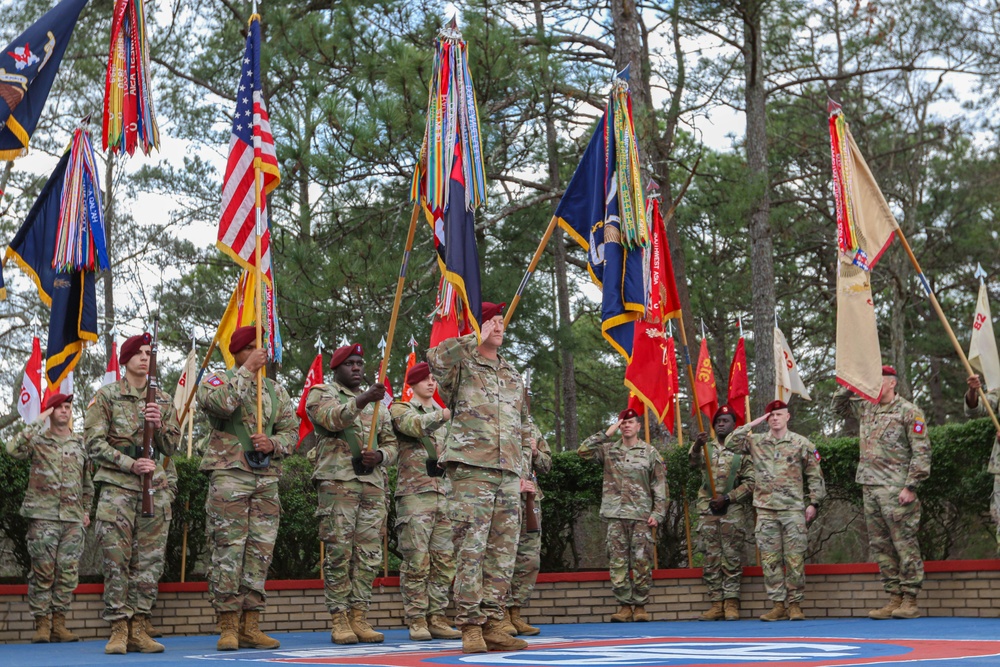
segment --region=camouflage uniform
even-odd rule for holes
[[[540,568],[541,532],[542,521],[541,504],[544,494],[535,476],[539,474],[546,474],[551,470],[552,464],[551,451],[537,426],[532,422],[531,427],[533,435],[537,442],[537,450],[533,457],[530,448],[523,448],[523,464],[526,478],[534,481],[536,489],[534,503],[539,530],[532,533],[527,532],[527,521],[526,494],[521,494],[521,525],[510,592],[507,602],[507,607],[521,607],[526,606],[532,594]]]
[[[171,517],[169,483],[160,460],[153,474],[152,486],[162,492],[154,494],[154,517],[144,518],[141,511],[142,478],[130,472],[142,446],[146,389],[134,389],[123,376],[119,382],[105,386],[98,390],[87,409],[85,421],[85,439],[90,457],[98,468],[93,481],[103,483],[96,513],[96,534],[101,547],[105,581],[103,618],[110,622],[130,618],[135,614],[149,614],[148,610],[142,608],[156,599],[158,578],[162,572],[163,550]],[[154,457],[173,454],[180,437],[180,428],[170,395],[158,390],[155,399],[161,410],[161,428],[155,431],[153,441]]]
[[[755,476],[753,503],[757,513],[756,534],[768,598],[775,602],[799,603],[803,599],[805,580],[804,563],[808,542],[805,510],[809,504],[818,506],[827,496],[817,448],[805,437],[789,431],[779,440],[769,434],[751,434],[748,425],[736,429],[730,437],[736,440],[749,441]],[[806,498],[808,485],[808,503]]]
[[[455,549],[452,537],[452,526],[447,514],[447,492],[449,485],[446,477],[430,477],[426,471],[427,449],[420,438],[430,438],[438,459],[443,452],[443,433],[441,428],[445,421],[442,410],[435,407],[428,408],[413,400],[393,404],[390,410],[399,445],[396,497],[396,526],[398,545],[402,558],[400,566],[400,589],[403,599],[405,617],[409,621],[431,615],[443,615],[448,604],[448,592],[455,575]]]
[[[860,422],[860,458],[855,481],[863,486],[865,520],[872,556],[879,567],[885,591],[890,594],[916,595],[922,586],[924,571],[917,536],[922,505],[918,499],[907,505],[901,505],[898,497],[904,486],[915,492],[918,485],[930,476],[931,452],[923,411],[898,395],[888,405],[874,404],[856,397],[848,389],[841,389],[833,396],[834,411],[845,417],[855,416]]]
[[[1000,435],[994,441],[988,465],[988,473],[994,476],[993,490],[990,504],[991,516],[996,528],[996,539],[998,550],[1000,550]],[[972,418],[987,417],[987,411],[981,398],[975,408],[971,408],[963,401],[966,416]],[[996,415],[1000,399],[1000,390],[995,389],[986,394],[986,398]]]
[[[441,459],[451,484],[448,500],[448,514],[453,524],[458,566],[453,590],[457,625],[483,625],[489,620],[499,622],[504,619],[504,606],[514,568],[519,530],[520,482],[522,471],[522,447],[530,445],[529,419],[520,375],[504,358],[488,359],[479,353],[477,337],[475,333],[445,341],[428,351],[427,360],[442,395],[452,405],[453,421],[445,439],[445,452]]]
[[[703,448],[697,445],[690,461],[692,467],[701,469],[705,480],[698,493],[696,507],[699,517],[698,532],[703,559],[703,577],[711,602],[739,598],[749,510],[755,486],[755,472],[747,440],[730,433],[721,446],[710,442],[708,447],[716,492],[719,496],[728,495],[731,500],[724,515],[713,515],[708,504],[712,497],[704,467]]]
[[[652,584],[653,529],[646,522],[651,516],[661,525],[665,519],[669,492],[666,483],[662,458],[654,448],[640,439],[632,447],[626,447],[623,440],[612,441],[603,431],[585,439],[576,452],[583,459],[594,459],[603,465],[604,473],[600,514],[608,523],[607,541],[611,583],[614,595],[620,604],[643,606],[648,603],[648,594]],[[633,579],[629,581],[630,569]]]
[[[375,403],[370,403],[359,411],[352,391],[337,382],[312,386],[309,392],[306,405],[308,416],[316,428],[315,469],[313,480],[318,484],[318,510],[320,539],[325,543],[324,579],[326,605],[331,613],[347,612],[354,609],[367,611],[370,605],[372,586],[382,560],[382,532],[387,516],[387,467],[395,464],[398,445],[387,410],[380,406],[378,414],[376,448],[384,453],[383,461],[372,473],[358,476],[352,465],[352,453],[342,431],[352,426],[361,437],[361,449],[367,447]]]
[[[206,509],[211,563],[208,577],[213,607],[219,612],[263,611],[266,603],[265,583],[279,526],[280,508],[278,485],[283,459],[291,454],[296,443],[298,427],[290,397],[283,387],[270,378],[264,378],[262,419],[264,430],[274,447],[269,465],[265,468],[250,468],[244,455],[245,451],[254,451],[248,435],[257,431],[256,374],[241,367],[235,370],[209,374],[197,388],[197,403],[214,426],[204,452],[200,470],[210,472]],[[246,431],[232,424],[238,417]]]
[[[82,523],[91,510],[94,493],[83,437],[73,432],[63,438],[46,428],[44,419],[21,431],[7,447],[9,454],[17,459],[31,459],[28,484],[19,514],[30,520],[27,540],[32,565],[28,577],[28,605],[33,616],[40,617],[56,612],[67,613],[78,579],[79,561],[83,554],[86,531]]]

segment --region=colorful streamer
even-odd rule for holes
[[[828,105],[834,191],[838,245],[840,252],[850,257],[852,263],[867,271],[871,271],[866,253],[860,246],[857,231],[857,222],[853,197],[849,186],[853,178],[854,167],[848,140],[847,125],[840,104],[830,101]]]
[[[106,244],[102,197],[98,170],[89,132],[82,127],[78,127],[73,134],[68,163],[64,174],[52,268],[61,273],[72,273],[83,271],[109,270],[109,262]]]
[[[609,105],[609,117],[613,118],[613,129],[615,145],[615,168],[619,200],[620,227],[622,236],[622,244],[629,249],[637,247],[648,247],[650,241],[642,186],[637,142],[635,135],[628,79],[629,75],[628,67],[615,79],[614,87]]]
[[[153,148],[159,151],[159,132],[155,117],[149,79],[149,46],[142,0],[116,0],[113,19],[105,92],[103,122],[103,148],[114,153],[123,151],[132,156],[138,144],[147,156]]]

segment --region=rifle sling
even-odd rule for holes
[[[241,405],[236,408],[228,419],[212,419],[213,425],[217,430],[228,433],[236,437],[245,452],[251,452],[255,451],[250,432],[243,419],[243,406]],[[271,412],[269,420],[263,432],[269,436],[273,435],[277,412],[277,396],[273,383],[264,382],[270,400]],[[230,380],[233,376],[232,371],[227,371],[226,375]]]

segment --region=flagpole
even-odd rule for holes
[[[701,433],[705,432],[703,421],[700,409],[697,404],[697,394],[695,388],[695,380],[693,368],[688,349],[688,345],[685,327],[683,317],[683,310],[678,312],[679,330],[681,338],[683,354],[688,373],[699,431]],[[706,473],[708,478],[712,498],[716,497],[714,478],[710,458],[710,449],[707,439],[703,448],[703,455]]]
[[[259,157],[254,157],[255,216],[255,251],[256,323],[255,327],[256,341],[256,348],[260,350],[262,346],[263,312],[262,294],[263,290],[261,264],[261,203],[260,162]],[[257,402],[256,423],[256,433],[261,434],[263,430],[263,366],[256,371],[256,397]]]
[[[953,331],[944,313],[906,238],[898,224],[895,231],[912,265],[917,272],[923,288],[954,347],[969,377],[975,374],[966,355]],[[989,403],[981,385],[978,390],[979,399],[988,413],[998,433],[1000,433],[1000,422]]]
[[[181,423],[185,419],[190,411],[190,407],[201,379],[210,362],[211,357],[218,344],[218,331],[212,342],[200,368],[195,382],[194,389],[188,396],[184,407],[179,416]]]
[[[519,302],[523,292],[531,278],[544,251],[555,229],[557,222],[557,217],[553,215],[543,236],[536,250],[521,282],[518,287],[515,295],[507,308],[504,320],[504,328],[506,329]]]

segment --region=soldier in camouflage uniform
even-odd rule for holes
[[[208,375],[197,389],[197,400],[213,427],[199,469],[210,473],[206,505],[211,563],[208,575],[213,607],[219,615],[219,638],[216,650],[235,650],[239,648],[276,649],[281,643],[260,631],[259,620],[266,603],[265,582],[278,531],[280,517],[279,482],[283,459],[294,451],[298,427],[290,397],[283,387],[270,378],[265,378],[262,390],[262,432],[257,434],[257,371],[267,363],[267,349],[257,347],[255,326],[239,327],[232,336],[229,348],[235,359],[236,369]]]
[[[453,590],[457,624],[462,627],[463,653],[477,653],[489,650],[521,650],[528,644],[502,631],[506,598],[514,568],[520,519],[520,479],[522,475],[522,447],[530,445],[529,419],[521,377],[499,353],[504,335],[502,304],[482,303],[481,340],[474,334],[446,340],[428,352],[428,364],[440,384],[441,394],[453,411],[453,421],[446,437],[445,452],[441,458],[451,485],[447,511],[454,527],[458,569]]]
[[[703,621],[740,620],[740,591],[749,507],[755,486],[755,474],[747,440],[732,436],[737,422],[730,406],[723,405],[716,412],[712,422],[718,442],[717,446],[707,447],[709,434],[701,432],[688,453],[691,468],[704,470],[704,451],[708,449],[716,495],[712,497],[707,477],[699,490],[696,508],[699,516],[698,532],[703,556],[703,579],[708,590],[711,607],[698,618]]]
[[[78,581],[79,562],[83,552],[94,492],[86,450],[82,436],[73,432],[70,424],[72,416],[72,395],[57,393],[48,399],[44,410],[34,423],[23,430],[7,446],[8,453],[16,459],[29,459],[31,463],[27,488],[19,514],[29,519],[27,542],[31,563],[28,579],[28,606],[35,620],[35,632],[31,643],[74,642],[80,639],[65,627],[65,617]],[[46,419],[52,424],[46,428]]]
[[[804,560],[808,545],[807,526],[817,515],[818,506],[827,495],[817,448],[806,438],[787,429],[791,416],[786,403],[777,399],[767,406],[763,415],[752,422],[735,430],[731,436],[743,447],[747,439],[755,473],[754,505],[757,512],[756,534],[768,597],[773,603],[773,609],[760,617],[761,621],[804,620],[805,616],[801,609],[805,583]],[[766,420],[770,431],[765,434],[752,434],[751,429]]]
[[[443,452],[444,424],[452,418],[449,408],[439,409],[433,400],[437,385],[426,362],[416,363],[407,373],[406,382],[412,388],[413,396],[409,402],[394,402],[390,410],[399,445],[396,497],[396,526],[398,546],[402,557],[400,565],[400,589],[411,640],[460,639],[462,634],[450,626],[445,614],[449,599],[449,591],[455,575],[455,549],[452,537],[452,525],[447,513],[447,496],[448,482],[437,462]]]
[[[507,603],[507,632],[516,635],[534,636],[540,634],[540,629],[527,623],[521,615],[521,608],[527,604],[531,597],[540,570],[541,530],[542,523],[541,504],[544,494],[537,481],[537,474],[546,474],[551,470],[552,460],[551,451],[536,424],[531,422],[532,439],[530,448],[522,448],[524,458],[523,467],[526,478],[521,479],[521,524],[513,577]],[[538,531],[528,532],[528,517],[526,501],[527,493],[534,493],[534,505]]]
[[[371,599],[372,586],[382,559],[382,533],[387,517],[387,467],[396,463],[398,445],[387,409],[379,408],[377,424],[372,424],[375,406],[385,396],[385,386],[378,382],[362,391],[364,364],[362,346],[356,343],[336,349],[331,358],[334,383],[314,385],[307,395],[306,410],[317,434],[314,480],[318,486],[318,510],[320,539],[325,543],[324,579],[326,604],[332,616],[331,642],[339,644],[376,643],[384,641],[384,634],[374,631],[366,618]],[[377,429],[375,449],[367,451],[368,437],[372,428]]]
[[[1000,433],[998,433],[993,445],[988,465],[988,473],[994,476],[993,490],[990,503],[991,517],[996,527],[996,538],[998,553],[1000,553]],[[964,407],[966,416],[972,418],[980,418],[988,416],[986,408],[979,400],[978,390],[983,386],[978,375],[972,375],[967,380],[969,388],[965,396]],[[998,413],[998,402],[1000,402],[1000,389],[994,389],[986,394],[986,398],[995,415]]]
[[[90,457],[97,467],[93,481],[103,483],[98,503],[96,535],[100,543],[105,582],[103,618],[112,624],[112,632],[104,652],[121,655],[128,651],[163,652],[164,646],[149,637],[145,629],[148,610],[142,608],[144,601],[155,600],[159,575],[162,569],[163,546],[169,523],[169,504],[158,502],[154,505],[155,517],[142,518],[142,475],[153,473],[152,487],[163,491],[169,486],[159,457],[172,454],[180,438],[180,428],[170,396],[157,389],[154,402],[145,403],[147,379],[151,350],[151,337],[148,333],[128,338],[120,348],[119,363],[126,371],[122,380],[100,388],[86,409],[85,439]],[[141,451],[145,420],[152,422],[154,459],[142,458]]]
[[[884,588],[891,598],[882,608],[869,612],[869,617],[879,620],[891,618],[917,618],[920,614],[916,599],[925,576],[917,535],[920,521],[921,504],[916,494],[919,485],[930,476],[931,452],[923,411],[896,394],[897,372],[890,366],[883,366],[882,387],[878,403],[871,403],[855,396],[847,389],[838,390],[833,399],[834,412],[844,417],[856,417],[860,423],[860,459],[855,480],[863,487],[865,520],[872,557],[879,566]]]
[[[607,541],[612,590],[621,607],[611,618],[611,622],[650,621],[650,616],[645,610],[652,582],[653,529],[665,519],[669,496],[662,458],[653,447],[638,438],[640,423],[638,413],[629,407],[620,413],[617,422],[606,431],[590,436],[579,446],[577,453],[582,458],[595,460],[603,465],[604,473],[600,516],[608,521]],[[623,438],[616,441],[611,438],[620,430]]]

